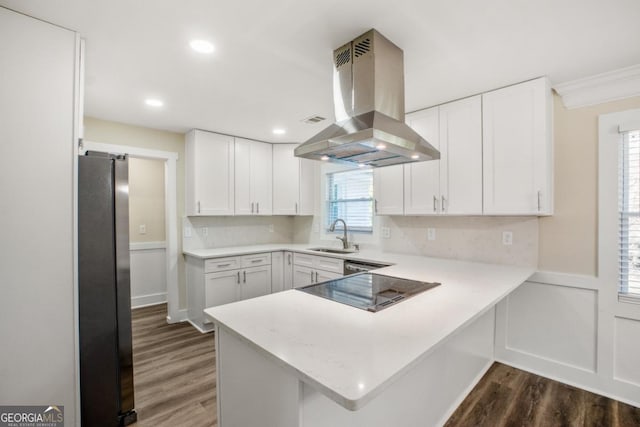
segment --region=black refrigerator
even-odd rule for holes
[[[121,426],[130,424],[135,421],[132,348],[130,282],[128,200],[128,160],[125,156],[94,152],[90,152],[78,158],[78,269],[80,384],[82,426]]]

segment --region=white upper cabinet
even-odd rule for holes
[[[373,169],[374,206],[374,212],[378,215],[404,215],[404,174],[403,165],[395,165]]]
[[[272,144],[238,138],[235,138],[235,215],[272,215]]]
[[[440,214],[463,215],[482,215],[482,147],[481,96],[475,96],[410,114],[406,119],[407,123],[430,143],[440,151],[441,159],[407,164],[404,168],[404,196],[405,215],[431,215]]]
[[[440,148],[440,211],[445,214],[456,215],[482,215],[482,125],[481,96],[479,95],[439,106],[439,116]]]
[[[553,213],[552,174],[552,139],[551,118],[552,110],[550,86],[546,77],[530,81],[483,94],[483,123],[484,213],[488,215],[549,215]]]
[[[294,156],[294,150],[297,144],[273,144],[273,215],[312,215],[315,193],[314,179],[316,162],[299,158]]]
[[[404,213],[408,215],[434,215],[440,213],[440,160],[427,161],[407,164],[404,167]],[[437,149],[440,150],[439,115],[439,107],[434,107],[407,115],[406,120],[407,124]]]
[[[198,130],[192,130],[186,134],[185,157],[186,174],[185,178],[186,192],[185,198],[186,208],[186,215],[190,216],[205,215],[234,215],[234,137]]]

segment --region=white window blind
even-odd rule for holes
[[[619,237],[619,296],[623,298],[640,299],[640,130],[623,132],[622,143],[619,148],[618,163]]]
[[[327,173],[326,213],[326,230],[338,218],[343,219],[347,224],[349,231],[368,233],[372,233],[373,229],[373,174],[371,169],[361,169],[331,173]],[[342,229],[341,223],[335,229]]]

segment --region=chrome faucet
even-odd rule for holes
[[[349,247],[348,237],[347,232],[347,225],[346,223],[343,219],[337,218],[331,225],[329,229],[330,232],[334,232],[335,230],[336,223],[341,222],[343,223],[343,227],[344,233],[343,237],[336,236],[336,239],[338,239],[342,241],[343,245],[343,249],[348,249]]]

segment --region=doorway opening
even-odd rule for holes
[[[131,146],[107,144],[89,141],[83,141],[82,151],[97,151],[128,155],[131,160],[139,159],[146,160],[160,160],[164,166],[164,221],[165,257],[164,274],[166,281],[167,323],[176,323],[186,319],[186,310],[179,310],[178,267],[178,233],[177,210],[177,172],[176,165],[178,157],[178,153],[147,149]],[[144,298],[139,301],[132,301],[132,306],[135,302],[146,306],[151,303],[143,304]],[[140,226],[145,224],[134,224],[139,234]],[[150,299],[160,298],[156,296]]]
[[[167,302],[166,259],[166,243],[165,196],[164,191],[165,173],[164,162],[159,159],[152,159],[129,157],[128,166],[129,177],[128,181],[129,189],[129,235],[130,257],[131,305],[133,309]]]

